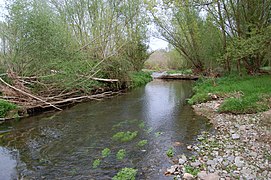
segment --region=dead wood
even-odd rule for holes
[[[33,98],[46,104],[56,109],[61,111],[63,109],[61,109],[50,103],[42,99],[31,94],[26,92],[11,85],[6,82],[0,77],[0,81],[5,85],[12,89],[25,95],[29,97]]]

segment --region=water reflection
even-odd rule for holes
[[[17,174],[16,170],[17,162],[15,158],[16,158],[15,152],[14,151],[12,155],[12,151],[9,151],[8,149],[1,147],[0,148],[0,179],[2,180],[17,179]]]
[[[153,81],[146,86],[132,91],[124,95],[98,102],[83,103],[59,113],[41,115],[25,119],[19,122],[11,122],[0,127],[1,130],[8,131],[0,140],[1,147],[15,150],[19,153],[17,160],[11,159],[5,159],[11,151],[7,151],[6,155],[0,156],[0,167],[10,163],[12,167],[16,166],[19,176],[28,179],[109,179],[113,177],[120,168],[127,167],[137,168],[139,171],[138,179],[171,179],[164,176],[163,174],[166,168],[172,163],[165,153],[168,148],[173,146],[173,142],[180,142],[181,146],[174,148],[177,153],[190,153],[186,151],[186,145],[192,143],[199,132],[208,129],[205,119],[195,115],[189,106],[185,105],[185,99],[191,95],[191,82],[177,81],[171,81],[167,82],[159,81]],[[120,143],[112,141],[112,136],[119,131],[138,131],[138,135],[134,141],[126,143]],[[116,153],[121,149],[126,149],[127,155],[123,161],[116,160]],[[0,172],[0,179],[12,179],[13,171],[6,170],[5,173]],[[101,159],[101,151],[105,148],[111,148],[111,155],[107,158]],[[96,169],[92,169],[92,162],[99,157],[103,162],[100,167]],[[148,144],[142,148],[138,147],[137,144],[140,140],[148,140]]]

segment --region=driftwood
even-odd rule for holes
[[[2,83],[10,88],[11,88],[16,91],[21,93],[22,94],[26,95],[27,96],[42,102],[56,109],[61,111],[63,109],[61,109],[50,103],[44,100],[33,95],[23,91],[23,90],[17,88],[11,85],[6,82],[0,77],[0,80]]]
[[[154,78],[159,79],[172,79],[187,80],[198,80],[199,78],[199,76],[192,75],[176,74],[164,74],[162,75]]]

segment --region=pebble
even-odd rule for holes
[[[262,119],[261,113],[244,115],[219,114],[214,110],[215,104],[222,104],[222,100],[213,101],[194,106],[195,111],[210,118],[214,124],[216,130],[214,135],[204,132],[198,136],[199,143],[187,146],[187,149],[192,151],[197,160],[193,163],[191,158],[187,159],[184,155],[178,160],[181,167],[178,171],[179,175],[184,174],[183,179],[192,178],[192,175],[185,172],[185,166],[191,166],[195,169],[202,170],[198,175],[198,180],[209,180],[213,177],[216,179],[227,180],[240,178],[241,179],[264,179],[271,179],[271,161],[266,158],[271,148],[268,142],[268,138],[271,133],[271,128],[265,126],[261,126]]]
[[[232,139],[235,140],[240,139],[240,135],[236,134],[232,134]]]
[[[193,167],[197,167],[201,165],[202,164],[198,161],[195,162],[193,162],[189,164]]]
[[[240,168],[244,166],[243,158],[238,156],[239,157],[235,157],[234,163],[237,167],[241,167]]]
[[[214,165],[216,163],[212,160],[208,160],[206,164],[209,165]]]
[[[183,178],[183,179],[188,180],[193,180],[194,178],[194,176],[188,173],[184,173]]]
[[[207,172],[206,171],[202,171],[198,173],[197,177],[202,180],[206,179],[207,176]]]

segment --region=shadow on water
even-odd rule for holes
[[[210,126],[205,118],[195,115],[190,106],[186,105],[186,98],[191,97],[192,82],[188,81],[153,81],[144,87],[136,89],[124,95],[98,102],[83,103],[62,112],[51,114],[46,114],[25,119],[18,122],[10,122],[0,126],[0,179],[12,179],[18,176],[27,179],[111,179],[121,168],[130,167],[138,169],[138,179],[173,179],[164,176],[164,172],[169,165],[173,162],[166,156],[166,152],[170,147],[174,147],[175,154],[190,153],[186,150],[186,146],[194,142],[198,134],[202,131],[209,131]],[[138,131],[137,137],[131,141],[127,142],[112,141],[112,137],[119,131]],[[126,157],[122,160],[117,160],[116,155],[120,149],[126,149]],[[112,152],[108,157],[102,158],[101,151],[105,148],[109,148]],[[95,159],[100,159],[102,164],[97,168],[93,168],[92,164]],[[147,140],[147,144],[141,147],[136,144],[142,140]],[[177,141],[179,146],[174,146]]]

